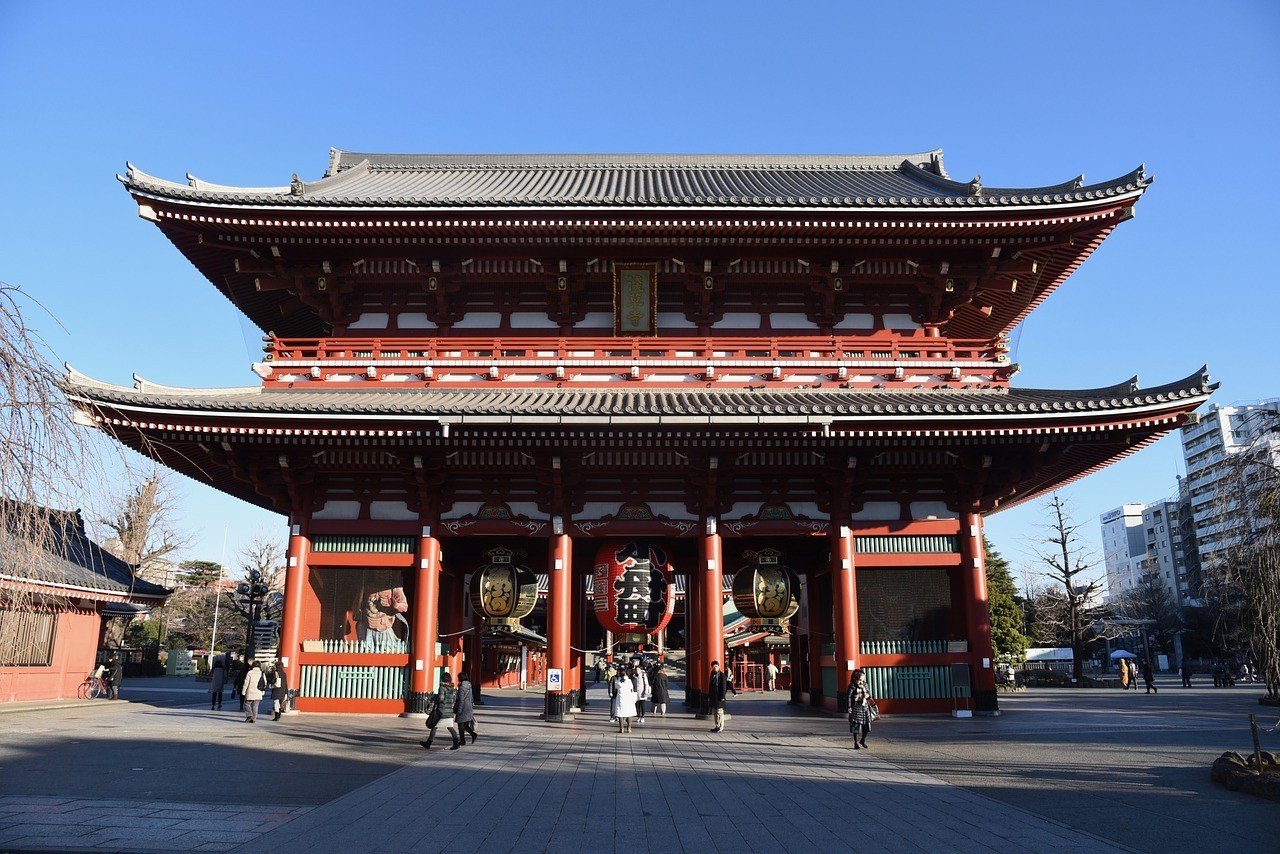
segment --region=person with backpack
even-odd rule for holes
[[[452,738],[453,746],[449,749],[456,749],[459,745],[459,735],[457,730],[454,710],[459,690],[454,686],[450,673],[446,671],[441,674],[441,684],[433,699],[433,704],[426,720],[426,726],[429,731],[428,739],[419,743],[425,749],[431,749],[438,727],[444,725]]]
[[[240,686],[240,690],[246,715],[245,722],[256,723],[259,704],[263,697],[267,688],[266,679],[256,660],[251,660],[247,662],[245,673]]]

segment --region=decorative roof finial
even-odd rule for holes
[[[981,196],[983,192],[980,173],[974,177],[969,183],[968,188],[970,196]]]
[[[291,195],[300,196],[303,194],[303,183],[300,179],[297,173],[293,173],[291,177],[290,191]]]
[[[1074,181],[1074,189],[1081,189],[1084,185],[1085,176],[1082,172]]]

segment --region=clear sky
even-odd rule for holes
[[[365,151],[891,153],[943,147],[952,177],[1005,186],[1054,184],[1084,171],[1091,182],[1119,175],[1145,161],[1157,180],[1129,221],[1025,324],[1016,354],[1022,386],[1077,388],[1111,384],[1138,373],[1145,385],[1175,380],[1208,362],[1221,384],[1218,403],[1278,396],[1275,202],[1269,194],[1280,143],[1280,2],[690,3],[43,3],[0,0],[0,124],[6,199],[0,207],[0,278],[25,287],[63,324],[43,326],[56,355],[97,378],[128,384],[132,373],[175,385],[248,385],[257,334],[152,225],[142,222],[115,176],[129,160],[152,174],[244,185],[287,183],[290,173],[319,178],[330,146]],[[1171,495],[1182,460],[1175,436],[1067,490],[1094,543],[1097,515],[1120,504]],[[225,528],[232,548],[283,520],[184,479],[185,521],[197,534],[193,557],[218,559]],[[993,516],[987,530],[998,547],[1020,565],[1041,512],[1033,505]]]

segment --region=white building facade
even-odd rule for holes
[[[1212,408],[1200,416],[1199,422],[1182,427],[1181,434],[1186,470],[1185,484],[1200,562],[1206,565],[1214,560],[1243,533],[1251,514],[1241,512],[1240,496],[1230,493],[1239,485],[1229,483],[1227,477],[1230,469],[1226,463],[1237,454],[1252,452],[1268,458],[1273,466],[1280,463],[1280,398],[1254,403]]]

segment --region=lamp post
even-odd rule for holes
[[[268,586],[264,583],[262,574],[257,570],[250,570],[248,581],[239,583],[237,587],[237,593],[242,602],[247,615],[247,628],[246,633],[245,656],[246,661],[252,661],[256,656],[256,644],[255,629],[257,624],[260,620],[262,604],[269,590]]]

